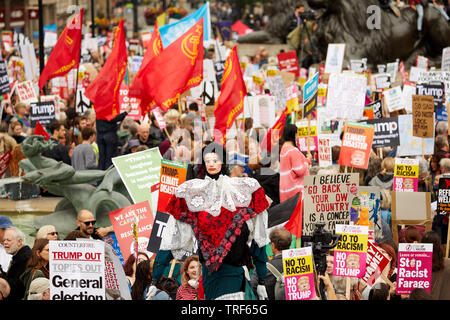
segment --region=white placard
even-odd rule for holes
[[[324,73],[340,73],[342,70],[343,61],[345,52],[345,44],[339,44],[330,43],[328,46],[326,61],[325,69]]]

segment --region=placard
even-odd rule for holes
[[[342,71],[342,67],[344,58],[345,50],[345,45],[343,42],[342,44],[330,43],[328,46],[326,60],[325,69],[325,73],[339,73]]]
[[[316,296],[314,281],[314,267],[312,253],[312,247],[303,247],[305,248],[300,248],[285,250],[282,251],[283,271],[285,282],[285,288],[286,300],[309,300],[315,298]]]
[[[293,51],[284,52],[277,54],[278,62],[280,71],[290,72],[294,74],[296,78],[300,76],[300,70],[297,59],[297,54],[295,50],[291,50]]]
[[[450,178],[440,176],[439,181],[439,187],[437,195],[437,210],[438,214],[440,214],[444,215],[448,213],[450,213]],[[1,174],[0,172],[0,176],[1,178]]]
[[[318,147],[317,126],[316,120],[311,120],[308,124],[307,120],[297,121],[296,126],[297,126],[298,144],[300,151],[305,152],[309,152],[307,151],[313,152],[317,151]]]
[[[305,84],[303,88],[304,113],[304,117],[305,117],[311,113],[316,107],[317,103],[318,92],[319,80],[319,74],[317,71],[314,76],[309,79]]]
[[[423,138],[430,138],[434,137],[434,100],[432,96],[416,95],[412,96],[413,101],[412,105],[413,111],[413,136]]]
[[[359,182],[359,174],[355,173],[345,173],[341,174],[320,175],[306,176],[304,179],[304,202],[303,225],[303,235],[312,235],[316,221],[325,223],[324,231],[335,232],[335,224],[350,224],[350,218],[349,212],[352,194],[356,195]]]
[[[404,105],[402,90],[400,86],[398,86],[385,91],[383,91],[383,96],[385,100],[385,102],[389,112],[392,112],[405,108],[405,103]]]
[[[395,158],[394,180],[393,183],[393,191],[414,192],[418,191],[419,165],[419,160],[415,159]]]
[[[271,77],[267,78],[267,83],[269,87],[271,94],[276,97],[275,98],[277,109],[278,110],[284,110],[286,106],[287,97],[286,94],[286,89],[282,76],[273,76],[275,77]]]
[[[318,154],[319,166],[323,168],[329,167],[333,164],[332,161],[332,148],[330,140],[330,138],[318,135]]]
[[[445,89],[444,84],[443,82],[440,82],[436,83],[427,83],[417,84],[416,89],[416,94],[419,95],[428,96],[432,96],[434,99],[434,106],[435,110],[438,109],[442,108],[444,104],[444,99]]]
[[[450,71],[423,71],[419,74],[418,81],[416,82],[420,83],[441,82],[445,82],[450,81]]]
[[[398,295],[409,295],[414,288],[422,288],[431,293],[432,268],[433,250],[433,244],[429,243],[400,243],[398,247],[398,259],[397,268],[398,266],[396,293]]]
[[[133,233],[133,224],[135,220],[137,223],[138,252],[146,252],[154,220],[153,214],[148,201],[145,201],[132,205],[110,212],[109,213],[109,217],[113,227],[123,257],[126,262],[129,256],[136,253],[135,239]]]
[[[104,242],[97,240],[69,241],[56,241],[54,240],[49,242],[49,264],[50,286],[50,300],[105,300],[105,246]]]
[[[406,115],[399,115],[398,118],[400,134],[400,144],[397,149],[397,156],[401,157],[404,156],[415,156],[424,154],[425,155],[434,154],[434,138],[420,138],[413,136],[413,123],[412,114],[408,114]]]
[[[118,172],[132,199],[135,204],[143,201],[148,200],[152,209],[156,206],[152,201],[151,187],[159,182],[161,166],[161,157],[159,149],[156,147],[151,149],[146,150],[136,153],[129,154],[112,158],[112,161]]]
[[[7,71],[7,66],[5,61],[0,61],[0,95],[3,95],[10,92],[11,91],[9,79]]]
[[[442,55],[441,70],[444,71],[450,71],[450,47],[445,47],[447,48],[443,48]]]
[[[370,287],[372,287],[383,272],[386,267],[390,262],[390,257],[384,255],[372,241],[368,241],[367,253],[366,268],[365,275],[360,279],[364,282]]]
[[[391,84],[391,75],[387,73],[383,73],[375,75],[375,83],[376,89],[386,89],[390,88]]]
[[[363,169],[367,169],[371,149],[374,135],[374,126],[369,124],[359,123],[350,121],[346,123],[342,140],[342,144],[338,162],[340,165],[359,168]]]
[[[374,232],[382,229],[380,220],[381,204],[381,193],[380,188],[376,187],[368,186],[358,186],[358,190],[356,195],[352,198],[351,202],[350,213],[350,219],[355,225],[368,226],[369,228],[369,240],[374,240]]]
[[[120,113],[125,112],[129,104],[130,106],[131,104],[131,109],[129,113],[128,112],[127,117],[131,118],[136,121],[140,121],[142,115],[141,113],[140,102],[141,100],[135,97],[130,97],[129,94],[129,88],[126,84],[122,84],[119,91],[119,97]]]
[[[24,81],[26,82],[18,83],[15,88],[17,94],[20,101],[24,103],[29,104],[33,102],[37,102],[38,101],[35,90],[34,91],[33,85],[31,81]]]
[[[365,274],[367,255],[368,231],[368,226],[345,225],[339,224],[336,227],[336,234],[341,234],[341,238],[334,249],[333,276],[350,277],[362,278]]]
[[[46,126],[56,119],[55,101],[48,101],[46,102],[36,102],[30,104],[30,118],[29,116],[31,127],[35,127],[38,120],[43,126]]]
[[[4,154],[0,156],[0,179],[2,178],[8,168],[9,163],[11,159],[11,154],[9,150],[4,153]]]
[[[398,123],[398,117],[393,117],[389,118],[374,119],[365,121],[365,122],[374,126],[374,134],[372,146],[374,148],[380,148],[390,146],[399,146],[400,142]]]
[[[161,212],[167,212],[166,207],[170,199],[175,193],[175,191],[179,185],[186,181],[187,167],[187,163],[178,162],[162,159],[161,162],[161,166],[159,186],[159,190],[158,203],[157,210]]]

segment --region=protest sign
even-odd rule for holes
[[[412,66],[410,69],[409,76],[409,81],[414,82],[418,82],[420,75],[423,72],[427,72],[427,70],[423,68],[419,67]]]
[[[158,203],[157,210],[161,212],[167,212],[166,207],[171,197],[174,195],[176,188],[186,180],[187,167],[186,163],[172,161],[164,159],[161,162],[161,166],[159,186],[159,190]]]
[[[312,235],[316,221],[325,223],[324,230],[334,232],[336,224],[350,224],[349,208],[351,194],[355,195],[357,191],[357,187],[359,183],[359,174],[355,173],[346,173],[342,174],[336,174],[322,175],[306,176],[304,180],[304,202],[303,225],[303,235]]]
[[[154,115],[159,127],[159,129],[164,130],[167,126],[166,122],[162,114],[162,112],[159,107],[157,107],[153,109],[152,110],[153,115]]]
[[[432,266],[433,254],[433,244],[429,243],[400,243],[398,247],[398,267],[396,293],[398,295],[409,295],[414,288],[422,288],[431,293]]]
[[[9,163],[11,159],[11,154],[9,150],[4,153],[4,154],[0,156],[0,180],[8,168]]]
[[[350,213],[350,219],[355,225],[368,226],[369,228],[369,240],[374,240],[374,231],[381,231],[380,213],[381,211],[381,192],[380,188],[376,187],[368,186],[358,186],[357,194],[353,198],[351,202]]]
[[[7,66],[5,61],[0,61],[0,95],[3,95],[10,92],[10,84],[8,75],[7,70]]]
[[[133,73],[137,73],[139,70],[141,66],[143,59],[143,57],[139,56],[131,56],[130,66],[130,71]]]
[[[448,47],[443,49],[442,56],[441,70],[444,71],[450,71],[450,47]]]
[[[326,104],[327,89],[328,85],[321,83],[319,83],[318,90],[317,95],[318,93],[317,100],[317,105],[320,106],[325,106]]]
[[[309,79],[305,84],[303,88],[304,113],[305,117],[311,113],[316,107],[317,103],[318,92],[319,80],[319,74],[317,71],[314,76]]]
[[[434,138],[420,138],[413,136],[413,123],[412,114],[407,114],[405,115],[399,115],[398,119],[400,135],[400,144],[397,150],[397,156],[401,157],[404,156],[413,156],[425,154],[426,155],[433,154],[434,150]]]
[[[350,60],[350,66],[352,71],[356,73],[362,73],[366,70],[367,66],[367,59],[361,59],[359,60]]]
[[[287,104],[287,112],[290,113],[294,111],[297,111],[299,107],[298,90],[298,84],[294,83],[292,84],[286,88]]]
[[[365,274],[367,255],[368,231],[368,226],[362,226],[350,225],[336,224],[336,234],[341,234],[341,238],[338,242],[334,250],[333,276],[351,277],[362,278]]]
[[[37,102],[38,101],[35,90],[34,91],[33,85],[31,81],[24,81],[26,82],[18,83],[15,88],[15,89],[19,99],[22,102],[29,104],[33,102]]]
[[[450,177],[442,177],[442,175],[439,179],[439,187],[437,197],[437,210],[438,214],[445,214],[450,213]],[[0,178],[1,176],[1,171],[0,173]]]
[[[30,118],[31,127],[35,127],[38,120],[43,126],[49,125],[52,121],[56,119],[55,102],[53,101],[49,101],[45,102],[34,102],[30,104]]]
[[[29,42],[30,43],[26,43],[20,44],[20,51],[23,58],[25,75],[27,80],[31,80],[32,81],[39,77],[39,70],[38,63],[36,57],[34,45],[33,43]]]
[[[412,101],[413,129],[413,136],[423,138],[434,138],[434,104],[432,96],[424,95],[412,95],[413,103]]]
[[[318,135],[318,152],[319,166],[323,168],[328,167],[332,165],[332,148],[330,140],[330,138]]]
[[[148,200],[154,213],[156,204],[152,202],[151,187],[159,182],[160,175],[161,157],[158,147],[135,153],[129,154],[112,158],[112,161],[129,193],[135,204],[143,201]]]
[[[371,149],[374,135],[374,125],[354,122],[347,122],[344,128],[344,133],[338,162],[340,165],[354,167],[363,169],[367,169]]]
[[[331,119],[337,119],[360,120],[363,114],[365,103],[367,84],[367,78],[364,76],[352,74],[331,74],[328,82],[327,99],[327,104],[326,108],[330,110],[331,114]]]
[[[390,88],[391,84],[391,75],[387,73],[383,73],[375,75],[375,83],[376,89],[386,89]]]
[[[282,76],[273,76],[275,77],[271,77],[267,78],[267,83],[271,93],[275,98],[277,110],[284,110],[286,106],[287,97],[286,94],[286,89]]]
[[[119,97],[120,113],[125,112],[129,104],[130,106],[131,104],[131,111],[126,115],[136,121],[140,121],[141,117],[141,110],[139,106],[140,104],[140,99],[139,99],[135,97],[130,97],[129,94],[129,86],[122,84],[119,91]]]
[[[441,82],[445,82],[450,81],[450,71],[421,71],[419,75],[417,82],[420,83]]]
[[[344,58],[345,48],[345,44],[341,44],[329,43],[328,46],[325,67],[325,73],[341,73]]]
[[[307,300],[315,298],[316,296],[314,281],[314,269],[312,253],[312,247],[301,248],[282,250],[283,271],[285,282],[285,290],[286,300]]]
[[[412,113],[412,96],[416,94],[416,85],[414,84],[405,84],[403,87],[402,93],[403,95],[403,100],[405,107],[406,112],[408,113]]]
[[[429,65],[429,59],[423,56],[418,55],[417,57],[416,55],[416,67],[422,68],[424,69],[428,69]]]
[[[416,94],[419,95],[428,96],[432,96],[434,99],[434,106],[435,110],[438,109],[442,108],[444,103],[444,97],[445,89],[444,84],[443,82],[440,82],[436,83],[427,83],[417,84],[416,89]]]
[[[118,241],[119,246],[125,262],[131,254],[138,255],[135,251],[135,240],[133,236],[133,223],[136,219],[137,225],[138,248],[139,252],[145,252],[147,248],[154,221],[154,218],[148,201],[145,201],[132,205],[110,212],[109,213],[109,217]]]
[[[394,180],[393,183],[393,191],[416,192],[418,191],[419,165],[419,160],[415,159],[395,158]]]
[[[396,62],[388,63],[387,62],[386,69],[386,73],[390,74],[391,77],[390,78],[392,83],[394,83],[396,78],[397,72],[399,66],[399,62],[397,60]]]
[[[105,246],[104,242],[97,240],[67,241],[49,241],[50,300],[105,300]]]
[[[372,287],[383,272],[386,267],[390,262],[391,259],[383,254],[379,249],[377,245],[375,245],[372,241],[368,241],[367,253],[366,266],[366,270],[364,276],[360,279],[363,281],[369,286]]]
[[[402,88],[399,86],[383,91],[383,96],[385,100],[385,103],[389,112],[392,112],[405,108],[405,105],[403,99]]]
[[[398,146],[400,143],[398,124],[398,117],[393,117],[389,118],[374,119],[365,121],[367,123],[374,126],[374,136],[372,146],[374,148],[380,148],[390,146]]]
[[[318,145],[317,128],[317,124],[316,120],[307,121],[305,120],[296,122],[298,139],[298,144],[300,151],[305,152],[311,151],[309,152],[317,151]]]
[[[297,58],[297,54],[295,50],[291,50],[293,51],[284,52],[277,54],[278,62],[280,71],[284,71],[294,73],[295,77],[299,77],[300,73],[299,64],[298,66]]]
[[[386,72],[386,64],[379,64],[378,63],[377,68],[378,73],[382,73]]]
[[[111,245],[105,242],[105,290],[106,300],[132,300],[127,278],[126,277],[122,264]]]
[[[159,211],[157,211],[152,228],[150,239],[148,243],[147,251],[152,252],[157,252],[160,248],[162,237],[164,230],[164,229],[167,225],[170,215],[167,213]]]

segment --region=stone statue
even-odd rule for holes
[[[355,1],[341,0],[307,0],[307,7],[315,10],[318,26],[317,30],[311,37],[321,61],[326,59],[327,48],[329,43],[346,43],[344,66],[349,65],[350,59],[356,59],[367,58],[369,67],[376,71],[376,64],[393,62],[398,58],[404,62],[407,68],[414,64],[417,55],[422,55],[430,58],[430,66],[440,65],[442,49],[450,45],[450,25],[435,7],[428,6],[428,1],[424,1],[424,15],[422,32],[417,31],[417,12],[408,6],[400,8],[400,16],[396,16],[391,10],[381,8],[379,0],[359,0]],[[284,0],[273,3],[276,13],[271,17],[264,30],[252,33],[239,37],[238,42],[243,43],[286,43],[286,37],[291,30],[288,30],[288,20],[292,18],[296,1]],[[367,10],[371,6],[377,6],[380,16],[379,27],[370,24],[372,12]]]
[[[48,224],[54,225],[60,233],[67,234],[76,228],[76,215],[82,209],[86,209],[92,212],[96,218],[99,226],[107,226],[111,224],[109,219],[108,212],[128,206],[133,203],[116,169],[112,166],[106,170],[85,170],[75,171],[73,167],[62,162],[42,156],[41,153],[57,145],[51,140],[45,141],[43,136],[33,135],[25,139],[22,143],[22,151],[27,158],[19,162],[19,166],[25,171],[22,181],[32,183],[44,188],[53,195],[64,197],[57,205],[53,214],[38,217],[34,220],[36,228]],[[98,188],[89,183],[101,181]]]

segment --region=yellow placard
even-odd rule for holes
[[[263,85],[263,79],[260,77],[253,75],[255,76],[252,76],[253,81],[254,83],[259,85]]]
[[[357,234],[343,233],[341,239],[335,249],[335,250],[339,251],[354,252],[367,252],[367,250],[368,234]]]
[[[313,272],[312,256],[311,255],[307,255],[305,256],[297,257],[293,258],[283,259],[284,275],[285,277],[302,275],[304,274],[308,274]]]

